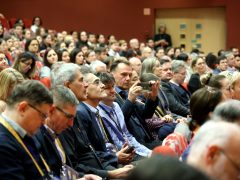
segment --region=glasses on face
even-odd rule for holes
[[[232,165],[236,170],[238,173],[239,171],[238,175],[238,179],[240,179],[240,169],[239,165],[235,162],[228,156],[224,150],[220,150],[220,151]]]
[[[63,113],[67,119],[73,120],[75,116],[71,114],[67,113],[60,108],[58,107],[56,107],[56,109]]]
[[[29,106],[38,112],[42,119],[46,119],[47,117],[47,115],[46,114],[42,112],[34,106],[30,104],[28,104]]]

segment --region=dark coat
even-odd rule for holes
[[[41,175],[40,174],[29,155],[27,153],[24,149],[11,133],[1,124],[0,125],[0,175],[1,179],[23,179],[21,180],[30,179],[42,179]],[[40,166],[42,170],[44,166],[42,163],[37,149],[32,138],[28,137],[30,138],[24,140],[24,144],[25,143],[27,147],[31,149],[31,151],[30,151],[37,161]]]
[[[172,112],[178,115],[185,117],[190,114],[190,110],[189,109],[183,102],[183,100],[180,93],[173,87],[172,86],[170,82],[166,82],[162,81],[161,83],[162,89],[167,97],[169,103],[169,107],[171,111]]]

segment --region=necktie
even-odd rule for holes
[[[98,110],[96,113],[96,116],[98,120],[100,127],[100,129],[104,137],[105,142],[109,142],[109,139],[106,132],[103,124],[102,119],[100,116]]]

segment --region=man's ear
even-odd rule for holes
[[[24,113],[28,107],[28,102],[26,101],[21,101],[23,102],[19,102],[16,107],[16,108],[20,115],[21,116],[23,117],[24,115]]]
[[[209,147],[208,148],[206,155],[206,158],[205,156],[206,160],[206,164],[214,164],[217,160],[219,158],[220,152],[220,148],[218,146],[214,145]]]
[[[50,115],[56,110],[56,106],[54,104],[52,105],[51,106],[49,110],[49,115]]]
[[[26,101],[21,101],[23,102],[19,102],[17,105],[17,107],[16,107],[19,112],[25,112],[25,111],[28,106],[28,102]]]
[[[65,81],[64,84],[64,86],[68,87],[69,88],[70,88],[69,85],[70,87],[71,82],[69,81]]]

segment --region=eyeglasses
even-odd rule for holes
[[[239,165],[235,162],[228,156],[224,150],[220,150],[220,151],[227,159],[237,171],[238,172],[240,172],[240,169]],[[240,173],[238,175],[238,180],[240,177]]]
[[[60,108],[58,107],[56,107],[56,109],[63,113],[67,119],[73,120],[74,119],[75,115],[74,115],[67,113]]]
[[[38,112],[42,119],[46,119],[48,116],[44,113],[42,112],[34,106],[30,104],[28,104],[29,106]]]

